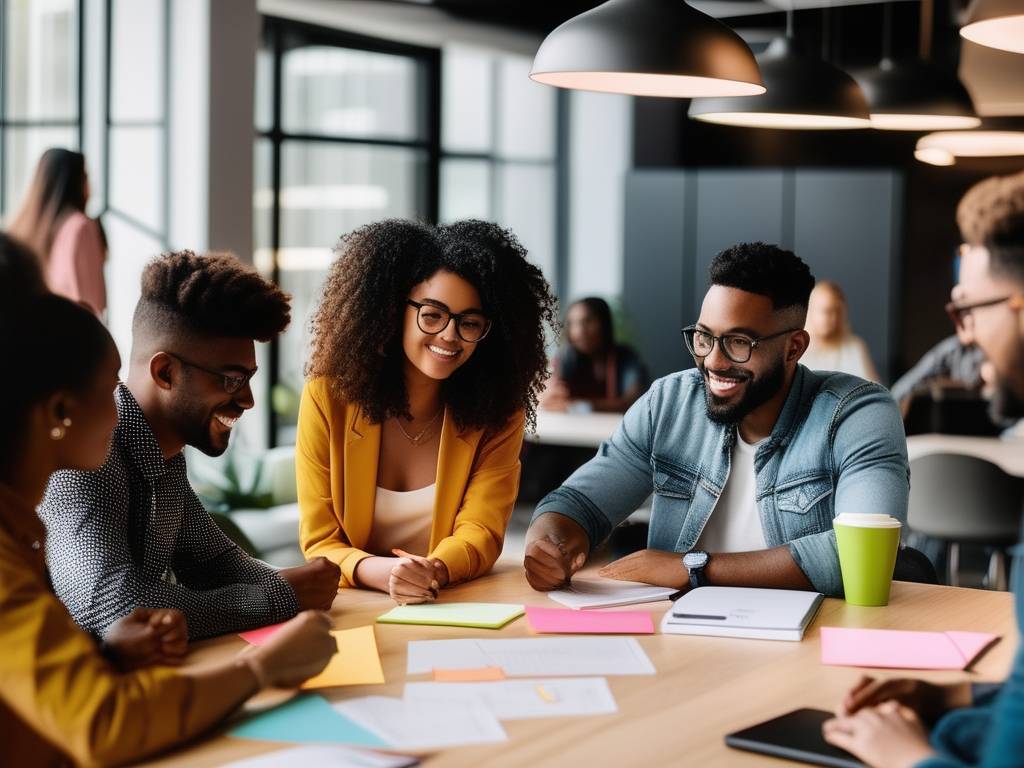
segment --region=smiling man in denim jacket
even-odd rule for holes
[[[720,253],[710,265],[710,283],[697,323],[683,330],[684,340],[698,367],[661,378],[629,410],[614,435],[601,445],[595,457],[539,503],[527,536],[525,574],[535,590],[564,587],[594,549],[653,492],[648,548],[605,566],[600,575],[676,588],[707,584],[812,589],[834,596],[843,592],[832,522],[837,513],[886,513],[905,523],[909,488],[905,435],[897,406],[885,388],[850,375],[810,371],[798,363],[809,342],[804,327],[808,298],[815,281],[806,265],[791,252],[764,243],[741,244]]]

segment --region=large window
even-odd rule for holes
[[[293,295],[293,325],[271,348],[270,372],[273,388],[272,439],[280,444],[292,442],[307,350],[307,321],[318,299],[339,236],[369,222],[388,217],[436,219],[439,122],[436,94],[439,75],[438,51],[389,44],[273,18],[265,19],[263,46],[258,54],[257,73],[254,219],[257,266]]]
[[[82,144],[81,90],[82,60],[81,42],[82,30],[81,8],[78,0],[0,0],[0,151],[0,211],[6,216],[17,207],[27,188],[39,157],[47,148],[55,146],[76,149]]]

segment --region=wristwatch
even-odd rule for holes
[[[699,550],[694,550],[684,554],[682,559],[683,565],[688,570],[690,582],[690,588],[693,589],[708,585],[708,580],[704,572],[705,568],[709,562],[710,556],[708,552]]]

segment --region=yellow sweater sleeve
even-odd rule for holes
[[[431,555],[442,560],[447,565],[451,584],[479,577],[489,571],[501,553],[505,533],[518,493],[520,474],[520,453],[524,436],[525,413],[519,411],[502,429],[481,441],[451,535],[439,541]]]
[[[343,503],[344,489],[332,481],[332,429],[344,430],[344,423],[332,423],[326,410],[327,392],[324,380],[313,380],[305,384],[300,404],[296,441],[296,473],[297,493],[300,510],[300,545],[307,560],[323,555],[341,568],[341,587],[355,586],[355,569],[359,561],[372,555],[352,546],[342,527],[340,510]]]

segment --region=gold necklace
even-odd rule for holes
[[[400,415],[394,419],[403,435],[412,445],[417,446],[424,440],[426,434],[444,411],[442,407],[421,431],[414,436],[409,435],[402,425]]]

